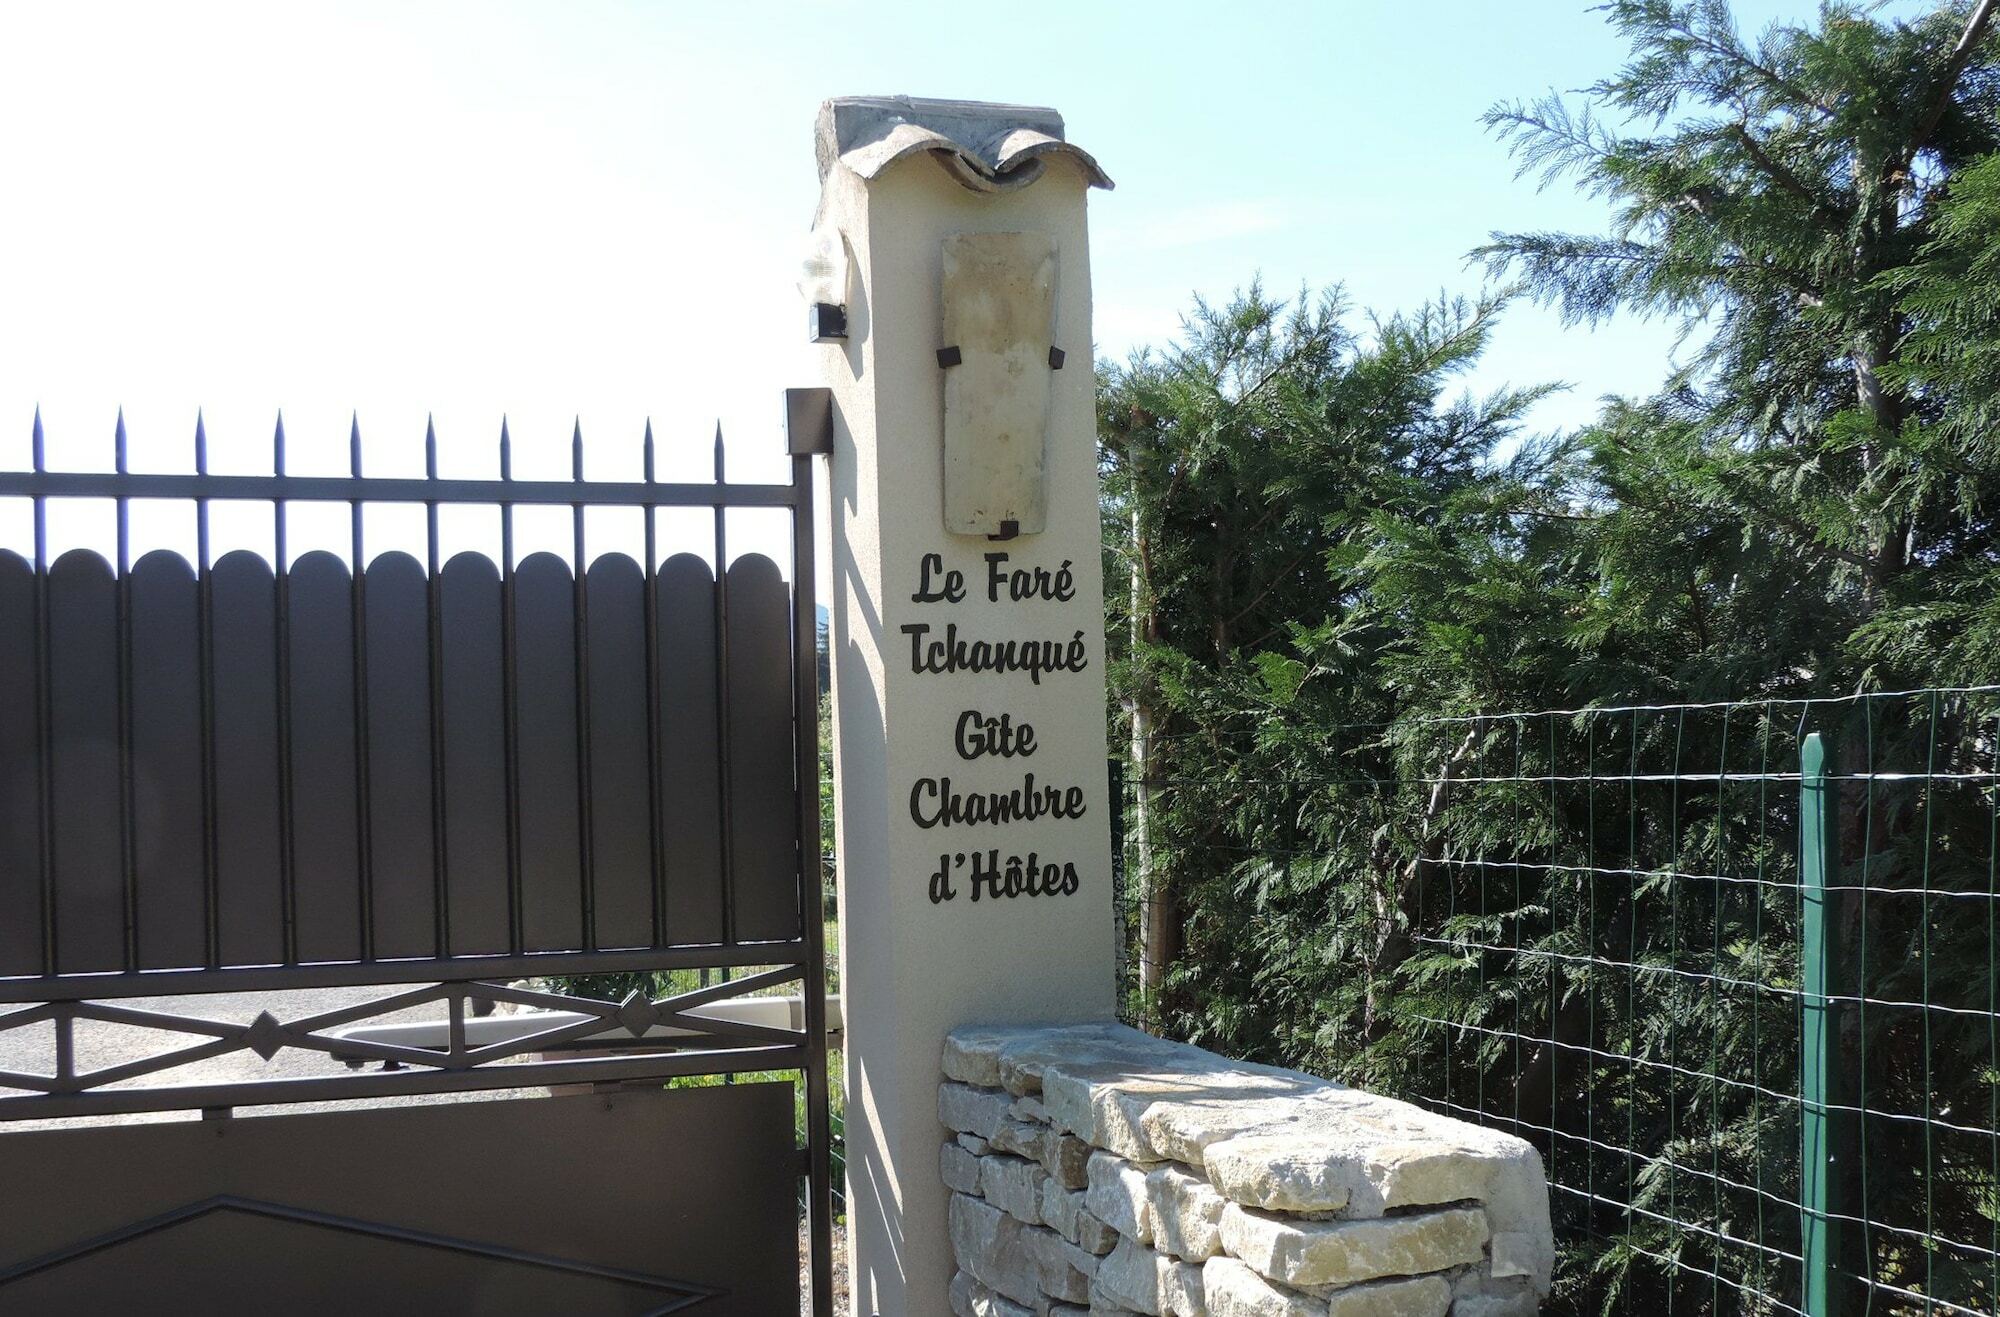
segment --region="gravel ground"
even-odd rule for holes
[[[846,1226],[844,1221],[835,1221],[832,1238],[834,1285],[834,1310],[837,1315],[846,1312],[849,1292],[849,1276]],[[805,1225],[802,1220],[799,1237],[800,1264],[800,1310],[803,1317],[810,1317],[809,1247]]]

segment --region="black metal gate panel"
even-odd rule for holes
[[[0,896],[17,915],[0,938],[0,977],[199,969],[712,944],[797,941],[801,933],[793,794],[789,589],[768,557],[745,555],[728,570],[722,642],[733,660],[727,683],[716,681],[718,583],[702,558],[674,555],[648,583],[633,558],[607,554],[589,565],[580,588],[566,563],[547,552],[526,556],[506,583],[490,558],[462,553],[443,565],[434,601],[422,566],[403,552],[378,556],[357,579],[332,553],[306,553],[286,571],[281,644],[278,579],[260,556],[237,550],[213,564],[214,615],[204,624],[195,567],[168,551],[146,554],[123,578],[97,553],[73,549],[41,576],[27,560],[0,549],[0,600],[44,598],[49,624],[46,657],[19,643],[0,648],[0,690],[31,692],[45,663],[51,697],[45,725],[0,726],[0,760],[26,804],[46,782],[49,817],[19,809],[1,823],[0,852],[12,857]],[[657,771],[649,761],[649,709],[657,691],[665,721]],[[649,647],[649,618],[671,627]],[[116,670],[129,641],[129,675]]]
[[[789,484],[726,484],[716,435],[713,484],[659,482],[649,429],[640,481],[590,481],[578,433],[569,481],[517,481],[504,425],[496,479],[442,478],[430,435],[423,479],[366,476],[358,431],[345,477],[290,475],[281,423],[268,475],[212,475],[198,424],[189,473],[132,473],[121,420],[109,473],[50,472],[38,416],[31,471],[0,473],[0,495],[32,503],[32,553],[0,552],[0,1012],[0,1036],[46,1038],[46,1057],[0,1067],[0,1130],[9,1122],[584,1085],[596,1096],[227,1120],[156,1128],[0,1133],[0,1311],[124,1311],[106,1286],[220,1265],[296,1290],[271,1309],[304,1312],[338,1272],[359,1268],[391,1311],[667,1312],[698,1301],[718,1312],[780,1312],[769,1270],[792,1292],[798,1192],[808,1206],[814,1312],[829,1313],[830,1203],[810,458],[795,454]],[[49,554],[47,505],[65,499],[107,499],[115,510],[115,551]],[[132,500],[180,501],[195,519],[197,552],[132,554]],[[352,529],[347,556],[288,550],[289,512],[298,502],[345,505]],[[663,1094],[675,1077],[795,1071],[804,1090],[806,1147],[795,1150],[793,1107],[762,1084]],[[730,551],[727,512],[767,508],[790,521],[791,562]],[[497,513],[499,553],[443,555],[439,510],[469,504]],[[380,1068],[202,1080],[183,1067],[283,1054]],[[571,553],[516,553],[514,515],[523,505],[569,510]],[[383,503],[423,509],[424,552],[375,552],[365,511]],[[212,544],[214,503],[267,508],[270,555]],[[792,1028],[717,1015],[722,999],[791,986],[804,1002]],[[712,555],[660,554],[658,511],[678,507],[712,516]],[[610,508],[643,519],[639,554],[588,552],[587,513]],[[93,1068],[81,1030],[152,1030],[159,1047]],[[569,994],[532,981],[616,973],[641,983],[616,1001]],[[423,1041],[348,1028],[415,1009],[434,1015]],[[286,994],[247,1021],[197,1004],[220,993]],[[496,1008],[555,1008],[568,1014],[496,1034],[479,1021]],[[319,1005],[310,990],[380,985],[381,996]],[[327,1311],[353,1311],[352,1289],[329,1293]],[[374,1150],[407,1141],[402,1162]]]
[[[493,1317],[681,1313],[763,1317],[797,1308],[796,1196],[791,1084],[756,1084],[315,1114],[17,1133],[5,1138],[5,1175],[35,1190],[0,1194],[0,1312],[82,1317],[124,1313],[456,1313]]]

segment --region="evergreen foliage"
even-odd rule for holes
[[[1487,120],[1545,185],[1583,186],[1614,208],[1608,234],[1498,234],[1478,255],[1517,289],[1587,323],[1621,312],[1679,318],[1695,348],[1689,366],[1651,398],[1613,399],[1576,434],[1532,436],[1521,419],[1544,385],[1470,396],[1463,385],[1507,298],[1449,299],[1378,320],[1358,316],[1337,292],[1276,300],[1254,285],[1220,306],[1197,302],[1178,345],[1100,368],[1100,422],[1118,733],[1132,742],[1131,883],[1141,897],[1133,1012],[1192,1042],[1550,1127],[1552,1163],[1599,1144],[1587,1172],[1645,1209],[1635,1217],[1566,1199],[1564,1304],[1576,1310],[1757,1311],[1714,1273],[1796,1298],[1798,1144],[1797,1079],[1797,745],[1806,727],[1836,735],[1853,771],[1990,775],[2000,731],[1990,694],[1880,699],[1869,692],[1985,684],[2000,678],[2000,51],[1991,4],[1947,4],[1903,22],[1851,5],[1744,40],[1721,1],[1632,0],[1606,7],[1633,55],[1581,98],[1496,107]],[[1848,1032],[1871,1107],[1989,1123],[2000,1076],[1987,1062],[1995,942],[1980,902],[1993,878],[1991,778],[1852,787],[1842,799],[1841,873],[1883,891],[1840,949],[1861,994],[1934,1008],[1872,1010]],[[1980,1255],[1922,1246],[1923,1235],[2000,1245],[2000,1187],[1985,1144],[1904,1120],[1869,1120],[1867,1270],[1881,1282],[1990,1311],[2000,1276]],[[1727,701],[1728,709],[1600,712]]]

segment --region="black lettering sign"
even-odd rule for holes
[[[1038,746],[1034,727],[1025,721],[1015,724],[1011,714],[987,715],[969,708],[961,713],[954,734],[955,750],[962,759],[970,761],[987,755],[1007,758],[1032,756]]]
[[[1034,774],[1030,771],[1019,786],[1008,790],[982,791],[957,791],[950,776],[918,778],[911,790],[908,807],[912,820],[921,828],[986,825],[1036,821],[1043,818],[1070,819],[1083,817],[1087,810],[1081,786],[1037,785]]]
[[[967,640],[960,637],[956,623],[947,623],[941,636],[934,638],[932,625],[925,623],[902,624],[901,631],[910,637],[910,671],[920,675],[937,675],[1024,672],[1039,686],[1043,673],[1080,672],[1089,667],[1083,629],[1076,630],[1070,639],[1029,637],[1000,640]]]
[[[995,550],[984,555],[988,568],[987,591],[989,602],[999,603],[1004,593],[1008,601],[1019,602],[1033,599],[1066,602],[1075,598],[1075,587],[1071,560],[1065,559],[1053,573],[1045,568],[1009,568],[1010,554]]]
[[[1090,661],[1083,628],[1069,636],[1017,635],[995,639],[961,637],[958,622],[904,624],[900,630],[910,638],[910,669],[913,674],[942,676],[1023,673],[1037,686],[1045,674],[1086,671]],[[909,814],[922,830],[994,826],[1085,817],[1087,810],[1082,786],[1040,783],[1032,771],[1005,789],[960,789],[949,775],[921,776],[910,789]],[[1039,851],[1007,855],[998,848],[941,853],[925,887],[931,905],[950,903],[967,891],[972,902],[1073,895],[1081,884],[1074,861],[1042,861]],[[1010,712],[965,708],[958,715],[952,733],[952,750],[963,763],[1034,757],[1041,745],[1035,726]],[[1073,562],[1065,558],[1056,569],[1015,564],[1007,551],[986,552],[985,594],[989,603],[1070,602],[1077,596]],[[964,572],[946,566],[943,552],[921,555],[913,604],[962,604],[969,596]]]
[[[971,902],[1045,896],[1075,895],[1081,883],[1073,861],[1042,861],[1038,852],[1003,857],[997,848],[982,852],[939,853],[938,866],[930,878],[928,896],[933,905],[957,899],[958,891],[952,880],[954,873],[968,877]]]
[[[955,569],[945,570],[941,553],[927,553],[921,558],[918,590],[910,597],[914,603],[948,602],[962,602],[966,596],[963,574]]]

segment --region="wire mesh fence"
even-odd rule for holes
[[[1153,738],[1143,774],[1127,767],[1123,816],[1130,1003],[1165,1028],[1341,1076],[1531,1140],[1546,1161],[1564,1266],[1557,1302],[1568,1311],[1994,1313],[2000,1297],[2000,687],[1801,700],[1487,715],[1313,731],[1275,727],[1272,715]],[[1146,932],[1173,908],[1176,971],[1145,989]]]

